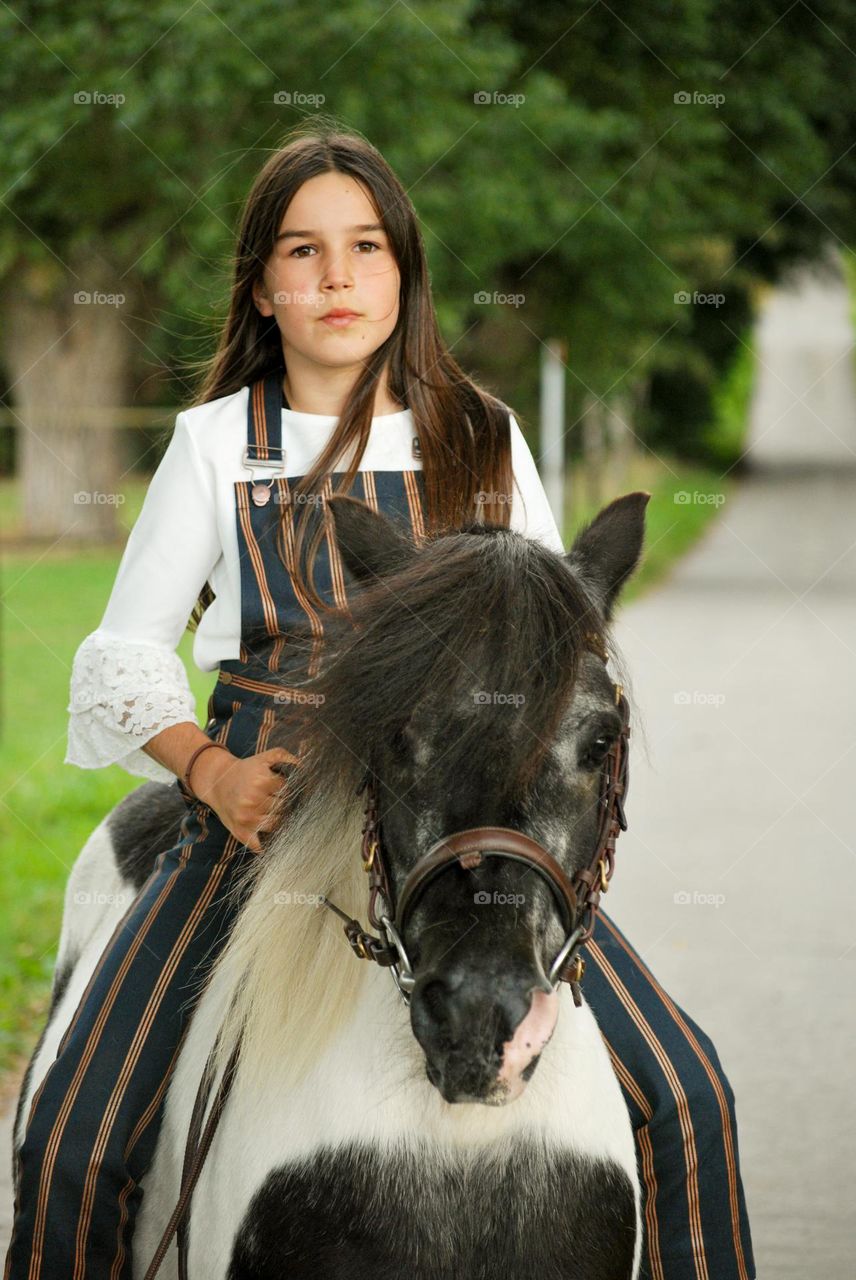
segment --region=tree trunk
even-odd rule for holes
[[[130,290],[96,253],[74,263],[73,274],[53,264],[21,264],[7,280],[4,296],[3,356],[11,383],[11,395],[18,428],[18,475],[22,498],[22,534],[36,539],[59,538],[100,542],[116,538],[119,528],[115,513],[123,498],[119,490],[120,452],[115,428],[92,425],[92,410],[122,406],[126,398],[132,335],[124,322],[130,307]]]

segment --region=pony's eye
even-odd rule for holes
[[[582,755],[580,761],[580,767],[589,770],[597,769],[602,765],[615,740],[614,735],[602,734],[589,743]]]

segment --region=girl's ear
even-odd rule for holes
[[[263,280],[256,280],[252,286],[252,295],[255,303],[261,315],[267,317],[273,315],[273,308],[267,294]]]
[[[347,568],[358,581],[366,584],[404,567],[415,555],[415,545],[386,516],[375,512],[364,501],[345,495],[334,495],[326,500],[325,507],[331,518],[337,545]]]

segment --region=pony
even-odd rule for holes
[[[246,861],[233,888],[242,903],[231,934],[206,975],[170,1080],[154,1157],[145,1176],[132,1246],[134,1275],[144,1276],[179,1196],[186,1145],[204,1068],[216,1084],[239,1047],[230,1094],[194,1190],[185,1229],[188,1274],[211,1280],[361,1280],[489,1280],[636,1280],[643,1245],[640,1185],[630,1117],[602,1037],[584,995],[577,1008],[550,975],[568,928],[546,878],[509,857],[462,858],[425,883],[405,926],[409,988],[357,957],[330,905],[352,923],[367,909],[362,786],[376,780],[377,823],[392,894],[420,859],[446,834],[487,825],[517,832],[547,850],[569,877],[589,864],[597,838],[601,766],[622,729],[606,658],[619,661],[609,630],[617,597],[641,558],[647,492],[617,497],[580,530],[566,555],[506,527],[480,522],[413,541],[396,521],[343,494],[326,500],[327,519],[353,590],[324,630],[324,664],[306,682],[301,707],[286,706],[268,745],[294,744],[294,715],[299,717],[302,753],[274,830],[263,834],[263,854]],[[24,1078],[15,1122],[14,1149],[22,1144],[27,1111],[109,937],[163,850],[175,844],[186,805],[175,786],[146,781],[115,806],[88,838],[69,875],[49,1016]],[[164,1279],[179,1276],[175,1241],[159,1267]]]

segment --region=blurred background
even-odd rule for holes
[[[331,9],[305,5],[64,0],[0,6],[2,131],[0,150],[0,517],[3,537],[0,840],[0,1095],[8,1108],[46,1012],[66,874],[92,828],[138,781],[116,766],[91,773],[64,764],[69,676],[75,647],[100,622],[127,535],[178,413],[194,396],[193,366],[211,352],[228,300],[231,249],[241,204],[260,165],[295,124],[317,116],[363,132],[399,173],[420,218],[442,330],[458,361],[513,407],[541,467],[565,538],[617,493],[649,489],[647,555],[616,624],[642,726],[635,742],[629,819],[609,908],[669,992],[714,1039],[737,1096],[742,1165],[760,1275],[850,1277],[856,1236],[849,1192],[856,1110],[843,1067],[854,1054],[854,857],[843,797],[851,793],[856,480],[853,322],[856,287],[856,9],[842,1],[782,4],[703,0],[621,9],[596,0],[387,3],[341,0]],[[193,666],[189,632],[180,644],[202,719],[213,678]]]

